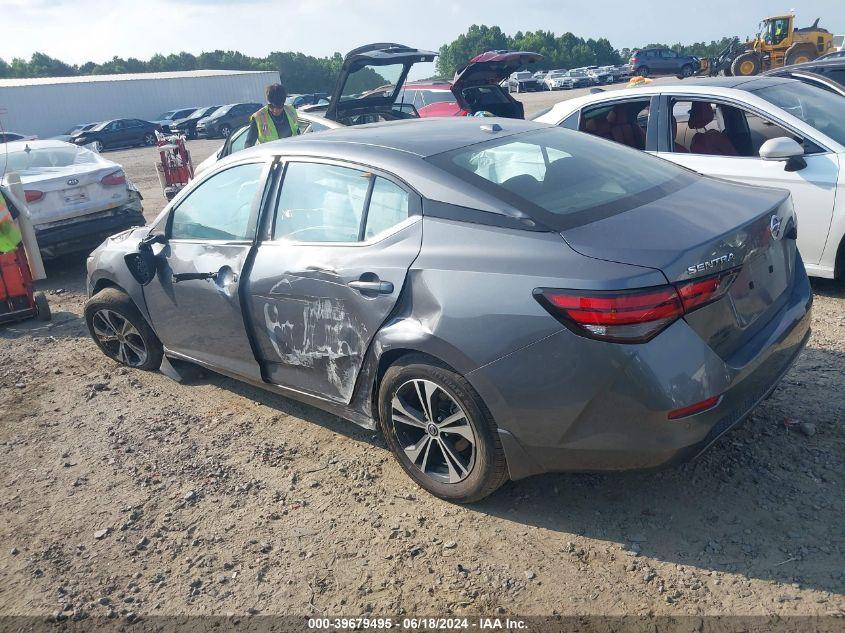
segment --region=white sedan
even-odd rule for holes
[[[0,174],[18,173],[24,189],[27,206],[31,216],[42,255],[49,257],[74,252],[90,251],[107,237],[128,228],[144,224],[140,194],[127,178],[121,166],[84,147],[57,140],[33,140],[7,143],[0,153]]]
[[[798,244],[809,275],[830,278],[845,275],[845,98],[792,79],[770,77],[697,79],[673,84],[653,84],[637,88],[594,94],[558,103],[535,120],[597,135],[646,151],[704,174],[756,185],[773,186],[791,190],[798,218]]]

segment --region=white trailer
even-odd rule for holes
[[[197,71],[14,79],[0,79],[0,126],[6,131],[37,135],[40,139],[61,134],[75,125],[118,118],[137,118],[154,121],[162,112],[174,109],[241,102],[263,102],[265,86],[280,81],[279,72],[273,71],[195,70]]]

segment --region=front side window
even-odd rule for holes
[[[754,91],[754,94],[780,108],[833,139],[841,145],[845,145],[845,99],[822,89],[799,82],[790,81],[776,84]]]
[[[247,240],[252,238],[254,230],[251,225],[252,210],[261,190],[263,163],[251,163],[232,167],[210,177],[199,185],[173,210],[170,235],[171,239],[220,240]]]
[[[307,242],[353,242],[358,240],[365,202],[372,174],[360,170],[318,163],[289,163],[285,171],[282,187],[277,206],[272,238]]]
[[[617,144],[604,143],[587,135],[555,127],[526,133],[463,148],[428,158],[430,162],[513,205],[526,211],[548,226],[559,230],[625,211],[632,206],[657,199],[692,182],[695,177],[678,166]]]
[[[805,140],[776,123],[754,112],[726,104],[700,100],[687,101],[677,100],[672,102],[672,118],[670,122],[674,133],[673,152],[722,156],[759,157],[760,148],[768,140],[781,137],[791,138],[803,145],[808,153],[818,152],[819,148],[809,140]]]

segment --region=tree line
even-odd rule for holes
[[[88,62],[79,65],[69,64],[39,52],[34,53],[30,59],[14,58],[10,63],[0,59],[0,77],[17,78],[181,71],[209,69],[278,71],[290,93],[326,92],[333,85],[344,58],[339,52],[327,57],[316,57],[296,52],[273,52],[264,57],[252,57],[236,51],[216,50],[195,55],[185,52],[167,55],[157,54],[146,60],[115,57],[103,63]],[[505,49],[533,51],[544,55],[541,68],[569,68],[592,65],[611,65],[627,62],[633,49],[616,50],[606,38],[585,39],[568,32],[561,35],[542,30],[506,34],[497,26],[474,25],[453,41],[441,46],[436,64],[436,78],[448,79],[472,57],[484,51]],[[732,39],[724,37],[721,41],[703,42],[686,45],[679,43],[668,47],[682,53],[703,56],[713,56]],[[373,85],[361,85],[361,89],[376,87],[381,78],[374,74],[368,78]]]

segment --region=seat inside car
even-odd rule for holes
[[[624,105],[616,105],[607,116],[607,121],[610,126],[610,133],[613,140],[633,148],[641,150],[645,150],[645,135],[639,125],[631,122],[630,109]]]
[[[714,129],[706,129],[708,125],[715,120],[715,107],[710,103],[702,101],[694,101],[691,105],[688,123],[689,128],[697,130],[691,141],[690,152],[697,154],[732,156],[738,156],[739,154],[730,138],[724,132]]]

